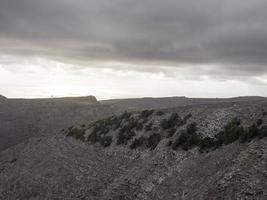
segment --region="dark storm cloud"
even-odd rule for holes
[[[267,2],[263,0],[203,0],[199,1],[189,0],[85,0],[0,0],[0,44],[2,53],[30,56],[34,55],[58,59],[65,62],[84,63],[94,60],[103,61],[119,61],[133,63],[153,64],[162,63],[179,67],[189,65],[213,65],[220,66],[209,72],[211,74],[222,73],[226,74],[239,73],[245,75],[254,75],[267,73]]]

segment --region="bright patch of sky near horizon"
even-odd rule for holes
[[[19,64],[15,63],[4,65],[0,65],[0,93],[10,98],[41,98],[54,97],[75,96],[94,95],[99,99],[146,97],[181,96],[196,97],[229,97],[249,95],[267,95],[266,77],[254,77],[245,81],[241,79],[233,80],[224,80],[222,77],[214,79],[207,76],[205,74],[193,73],[188,74],[188,68],[176,68],[164,66],[165,74],[159,71],[149,72],[128,69],[127,64],[115,63],[106,64],[106,67],[98,68],[97,66],[88,68],[80,68],[76,66],[37,58],[32,60],[23,59]],[[114,65],[123,65],[126,67],[119,70],[114,70]]]

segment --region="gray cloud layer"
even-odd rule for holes
[[[267,0],[203,0],[199,1],[191,0],[89,0],[0,0],[0,38],[1,52],[6,54],[30,56],[37,55],[61,60],[66,62],[83,63],[93,60],[122,61],[143,63],[166,63],[174,66],[195,65],[199,64],[216,65],[221,66],[215,69],[227,74],[234,72],[250,76],[267,73]]]

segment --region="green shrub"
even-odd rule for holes
[[[172,146],[173,143],[172,140],[170,140],[167,142],[167,146]]]
[[[242,134],[240,138],[240,142],[245,143],[243,142],[248,142],[257,137],[262,138],[267,136],[267,126],[263,126],[260,128],[255,124],[252,125]]]
[[[145,131],[147,132],[152,130],[152,127],[153,123],[150,123],[145,126]]]
[[[161,135],[156,133],[153,134],[147,138],[146,146],[152,150],[156,148],[158,144],[161,140]]]
[[[179,147],[188,140],[188,136],[185,131],[186,130],[181,130],[180,133],[180,135],[176,138],[172,144],[172,149],[175,150],[179,148],[177,147]]]
[[[165,130],[171,127],[169,127],[168,119],[163,119],[161,122],[161,126],[163,130]]]
[[[232,120],[225,125],[224,130],[221,134],[222,134],[220,139],[224,141],[222,142],[225,144],[229,144],[239,139],[242,134],[244,134],[244,129],[241,125],[241,121],[237,118],[233,118]]]
[[[263,120],[262,119],[258,119],[257,122],[257,126],[261,126],[263,124]]]
[[[135,139],[130,146],[131,149],[135,149],[144,145],[145,145],[146,141],[146,138],[143,136],[140,137]]]
[[[101,138],[100,139],[100,144],[105,148],[111,145],[112,141],[112,136],[105,136]]]
[[[90,132],[92,133],[88,136],[87,141],[94,143],[95,143],[99,141],[99,135],[98,137],[97,132]]]
[[[118,135],[117,144],[119,145],[123,144],[127,144],[128,140],[130,140],[134,135],[135,137],[135,132],[134,132],[130,130],[130,131],[125,132],[119,131]]]
[[[190,123],[186,128],[187,133],[191,135],[195,133],[197,130],[197,125],[194,121],[193,123]]]
[[[129,112],[125,111],[120,117],[122,119],[129,119],[130,118],[132,114]]]
[[[68,134],[74,127],[72,126],[70,127],[68,127],[66,131],[67,131]]]
[[[140,117],[142,118],[146,118],[153,114],[154,112],[154,110],[144,110],[143,112],[142,110]]]
[[[139,121],[136,126],[136,130],[139,131],[143,129],[143,123]]]
[[[109,124],[112,125],[118,121],[119,121],[119,118],[115,115],[113,115],[113,116],[109,118]]]
[[[115,116],[110,117],[108,121],[107,126],[108,124],[111,130],[112,127],[112,130],[115,130],[119,128],[122,120],[120,119],[122,118],[118,118],[120,117],[113,115]]]
[[[172,128],[168,130],[167,138],[169,138],[173,136],[176,131],[176,128]]]
[[[250,140],[258,136],[259,135],[259,131],[257,126],[258,125],[254,124],[252,125],[245,131],[243,131],[240,137],[240,142],[242,143],[252,141]]]
[[[126,123],[120,130],[120,132],[128,132],[132,131],[132,129],[136,128],[136,127],[138,123],[138,121],[132,118],[130,118]]]
[[[197,135],[193,134],[194,135],[190,135],[188,136],[187,134],[187,138],[186,142],[184,142],[181,146],[183,150],[187,150],[194,146],[198,145],[199,141],[199,137]]]
[[[240,137],[240,142],[243,143],[248,142],[250,139],[250,133],[248,131],[244,131]]]
[[[79,139],[83,141],[84,139],[85,129],[81,128],[82,129],[76,128],[72,128],[72,127],[69,129],[68,130],[67,136],[69,136],[73,137],[77,139]]]
[[[122,121],[118,119],[117,121],[116,119],[116,123],[115,121],[113,125],[113,130],[117,130],[121,125]]]
[[[190,113],[186,115],[183,119],[186,124],[187,120],[191,118],[192,116],[192,114]]]
[[[174,127],[175,126],[179,126],[185,123],[183,121],[177,113],[172,113],[170,117],[167,119],[163,119],[161,123],[161,126],[163,130],[166,130]]]
[[[250,126],[247,131],[250,133],[250,139],[251,139],[258,136],[259,135],[259,131],[257,126],[258,125],[254,124]]]
[[[224,134],[225,136],[224,131],[220,131],[216,136],[215,134],[215,140],[217,147],[219,147],[223,145],[224,143],[225,138]]]
[[[165,114],[164,113],[163,111],[157,111],[156,114],[157,116],[161,116]]]
[[[93,125],[92,129],[92,133],[93,132],[100,135],[104,134],[104,135],[108,133],[110,128],[110,127],[107,122],[108,121],[101,120],[103,121],[99,121]]]
[[[259,131],[259,138],[262,138],[267,137],[267,126],[262,126]]]
[[[213,149],[217,147],[215,146],[217,146],[215,141],[213,141],[215,140],[209,137],[206,137],[204,138],[200,141],[200,149],[202,150],[209,149]]]
[[[196,134],[197,128],[195,123],[192,123],[187,126],[186,130],[181,130],[179,135],[173,143],[172,146],[172,147],[175,151],[178,147],[180,147],[184,150],[187,150],[194,146],[198,145],[200,143],[200,139],[198,135]]]

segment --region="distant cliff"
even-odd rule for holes
[[[0,96],[0,101],[4,101],[8,99],[4,96],[2,95],[1,95]]]

